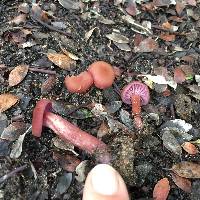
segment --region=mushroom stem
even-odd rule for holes
[[[78,147],[83,150],[87,151],[90,154],[95,154],[96,160],[102,163],[109,163],[111,159],[111,156],[108,149],[107,145],[95,137],[80,129],[66,120],[59,116],[50,112],[45,112],[44,115],[43,121],[43,125],[53,130],[59,137],[65,141],[72,143],[74,146]]]
[[[140,129],[144,126],[143,125],[141,117],[141,99],[139,95],[132,95],[131,99],[132,105],[132,114],[134,118],[134,122],[136,126],[136,128]]]

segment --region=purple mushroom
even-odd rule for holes
[[[145,105],[148,104],[150,97],[149,91],[148,87],[144,84],[138,81],[134,81],[125,86],[123,90],[122,89],[121,97],[123,102],[127,104],[131,104],[132,106],[132,113],[134,117],[134,122],[136,126],[136,128],[140,129],[144,126],[143,125],[141,118],[141,105]]]

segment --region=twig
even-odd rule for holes
[[[24,165],[22,166],[17,168],[5,175],[0,178],[0,185],[2,183],[13,176],[17,174],[16,173],[23,171],[27,166],[28,165]]]
[[[45,73],[48,74],[52,75],[56,75],[56,71],[48,70],[40,68],[34,68],[36,67],[32,68],[34,67],[29,67],[29,70],[35,72]]]
[[[72,38],[72,35],[71,34],[61,30],[57,29],[57,28],[50,25],[44,22],[37,18],[32,15],[30,15],[32,19],[33,20],[37,21],[37,22],[50,30],[55,31],[64,35],[68,37]]]

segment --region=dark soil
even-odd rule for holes
[[[137,3],[137,9],[141,12],[132,18],[141,25],[144,20],[152,23],[152,34],[151,38],[157,41],[159,47],[151,52],[134,52],[138,35],[144,40],[147,36],[135,32],[132,25],[122,20],[127,4],[114,5],[114,1],[90,1],[82,4],[82,9],[66,9],[61,6],[58,1],[50,0],[51,1],[40,0],[39,6],[53,15],[49,21],[61,21],[67,26],[64,30],[68,33],[69,37],[56,31],[52,31],[32,19],[29,11],[26,21],[18,25],[7,23],[19,14],[18,8],[21,3],[26,2],[31,8],[31,0],[22,1],[18,0],[1,0],[0,5],[0,64],[4,64],[6,68],[0,69],[0,94],[11,93],[20,97],[20,102],[4,112],[7,117],[8,124],[14,121],[22,121],[31,125],[33,107],[40,98],[49,98],[61,106],[55,111],[84,130],[96,136],[101,123],[107,120],[91,113],[91,109],[83,108],[93,102],[105,105],[110,105],[116,101],[122,101],[117,91],[122,89],[130,80],[143,80],[136,75],[143,74],[153,74],[155,68],[166,67],[171,74],[179,65],[190,65],[193,76],[200,73],[200,42],[198,37],[200,33],[200,4],[193,6],[188,3],[179,16],[176,12],[175,5],[168,5],[149,10],[144,8],[149,2]],[[183,161],[193,161],[200,164],[200,158],[199,154],[192,156],[184,152],[180,155],[173,154],[163,146],[160,126],[170,120],[177,118],[182,119],[192,125],[193,140],[200,138],[200,117],[200,107],[199,100],[190,95],[191,93],[187,86],[195,83],[194,78],[181,84],[175,89],[168,87],[171,92],[169,96],[159,93],[154,89],[150,90],[151,98],[149,105],[143,107],[142,116],[144,123],[144,130],[138,131],[131,125],[125,124],[131,133],[137,135],[134,139],[122,129],[117,132],[103,137],[104,142],[109,144],[115,155],[114,167],[120,171],[126,182],[132,199],[152,199],[153,189],[155,185],[161,178],[166,177],[170,180],[171,189],[168,198],[170,200],[179,200],[200,199],[198,191],[199,179],[192,179],[192,193],[186,193],[175,185],[171,177],[170,168],[176,163]],[[1,140],[0,155],[0,177],[25,164],[28,165],[26,169],[0,184],[0,199],[67,199],[74,200],[81,199],[84,183],[76,180],[76,172],[72,171],[72,180],[66,179],[63,183],[60,177],[69,177],[70,172],[66,172],[59,163],[53,159],[53,152],[66,153],[66,150],[62,150],[54,146],[52,140],[56,135],[50,130],[45,127],[41,138],[35,139],[30,132],[24,137],[23,150],[20,157],[15,159],[9,157],[12,148],[12,144]],[[119,68],[122,72],[120,77],[116,78],[112,88],[101,90],[94,87],[84,95],[72,94],[68,92],[63,83],[65,76],[81,73],[93,62],[98,60],[104,60]],[[46,92],[41,92],[41,86],[50,74],[30,71],[22,82],[13,87],[8,87],[8,79],[10,71],[15,67],[22,64],[26,64],[30,66],[56,72],[55,84]],[[62,52],[61,46],[79,58],[74,69],[70,70],[63,70],[48,60],[46,53],[53,51],[58,53]],[[113,28],[119,30],[121,34],[129,38],[129,45],[131,51],[122,51],[111,41],[105,35],[112,33]],[[172,42],[159,39],[160,33],[171,33],[161,26],[167,20],[179,28],[174,34],[177,38]],[[19,44],[24,43],[13,41],[12,34],[26,28],[32,32],[24,40],[36,43],[32,46],[24,48]],[[87,172],[95,165],[94,159],[79,149],[75,148],[79,161],[89,160]],[[123,104],[120,108],[110,116],[115,120],[124,124],[124,120],[119,116],[122,109],[131,113],[131,107]],[[95,13],[114,21],[116,24],[105,24],[95,17]],[[88,41],[85,38],[85,33],[97,26]],[[67,182],[71,185],[63,193],[60,188]],[[177,16],[181,19],[180,23],[169,19],[173,16]],[[160,119],[155,120],[150,113],[156,114]],[[191,58],[190,62],[183,60],[186,56]],[[192,10],[193,14],[187,14]]]

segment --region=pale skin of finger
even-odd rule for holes
[[[110,166],[106,164],[99,164],[92,169],[88,175],[86,180],[83,195],[83,200],[130,200],[126,186],[122,178],[118,172],[113,168]]]

